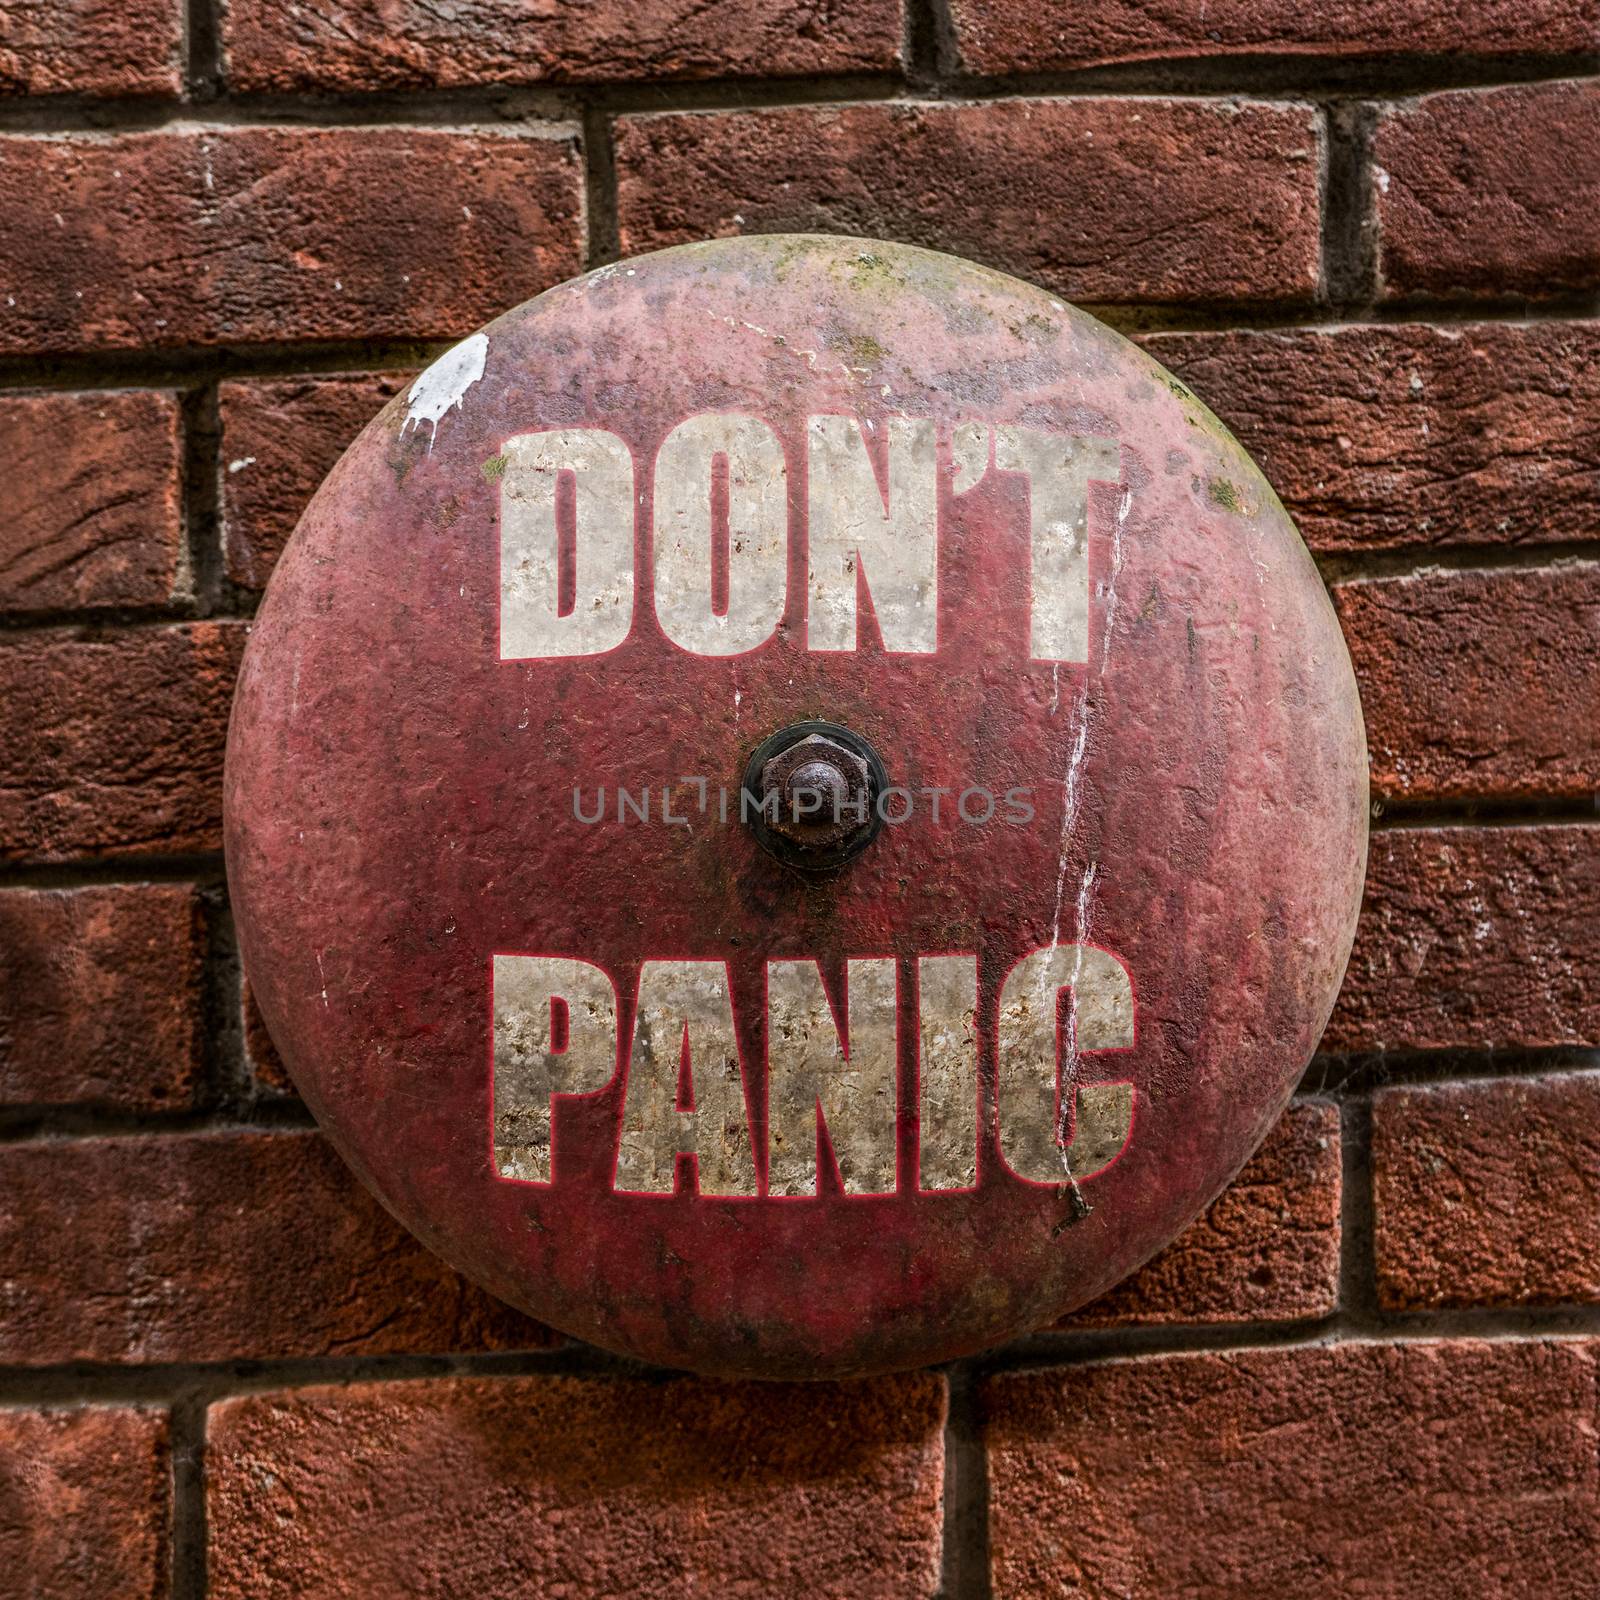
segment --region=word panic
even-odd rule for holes
[[[815,1197],[826,1137],[846,1195],[888,1195],[900,1188],[896,1126],[910,1116],[897,1095],[899,963],[891,957],[847,961],[842,1024],[813,960],[769,960],[766,965],[765,1146],[758,1161],[749,1069],[740,1051],[727,965],[719,960],[645,960],[639,972],[628,1048],[619,1051],[617,986],[602,967],[566,956],[495,955],[492,967],[492,1141],[495,1170],[503,1178],[548,1186],[560,1175],[553,1111],[556,1097],[599,1095],[623,1078],[613,1177],[618,1193],[674,1194],[682,1155],[699,1197]],[[971,1190],[978,1182],[980,1037],[992,1039],[995,1052],[994,1112],[1000,1158],[1015,1177],[1041,1185],[1078,1184],[1106,1168],[1127,1146],[1135,1117],[1131,1082],[1077,1083],[1076,1063],[1084,1053],[1130,1049],[1135,1039],[1134,993],[1128,973],[1116,956],[1095,946],[1074,944],[1042,948],[1018,962],[1004,979],[988,1027],[981,1026],[976,955],[923,955],[914,962],[916,1183],[920,1192]]]

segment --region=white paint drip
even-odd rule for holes
[[[1110,578],[1107,586],[1105,615],[1102,633],[1101,674],[1105,673],[1112,639],[1117,606],[1116,587],[1123,563],[1123,530],[1132,505],[1132,487],[1125,487],[1122,492],[1114,524],[1113,541],[1113,558]]]
[[[1078,729],[1063,781],[1064,805],[1058,852],[1058,868],[1051,948],[1058,948],[1068,854],[1076,830],[1081,803],[1081,775],[1086,755],[1089,730],[1089,681],[1086,673],[1083,689],[1077,700]],[[1117,607],[1117,582],[1123,566],[1123,531],[1132,506],[1132,487],[1124,487],[1119,502],[1113,530],[1113,561],[1106,589],[1100,670],[1102,678],[1107,666]],[[1097,866],[1091,864],[1079,889],[1077,942],[1081,944],[1088,934],[1092,910],[1092,888]],[[1059,663],[1053,669],[1052,715],[1059,706]]]
[[[1077,828],[1082,802],[1081,786],[1089,733],[1089,684],[1087,674],[1077,702],[1078,727],[1063,783],[1064,794],[1051,948],[1059,948],[1068,856]],[[1060,1096],[1062,1123],[1058,1133],[1064,1179],[1085,1214],[1089,1208],[1070,1169],[1066,1146],[1067,1120],[1075,1103],[1079,1061],[1075,1007],[1068,1026]],[[1116,587],[1123,565],[1123,531],[1132,506],[1132,487],[1123,487],[1113,529],[1113,556],[1110,576],[1106,586],[1100,672],[1102,679],[1107,667],[1117,607]],[[1098,862],[1090,862],[1079,883],[1075,904],[1073,988],[1076,993],[1083,962],[1083,952],[1092,934]],[[1059,705],[1059,665],[1053,671],[1052,715]],[[1041,995],[1038,1004],[1052,1003],[1052,996]]]
[[[1058,847],[1058,868],[1051,948],[1058,948],[1065,879],[1070,844],[1076,829],[1081,800],[1079,789],[1089,730],[1087,684],[1078,701],[1078,730],[1063,782],[1064,794],[1063,816]]]
[[[439,424],[451,409],[461,409],[466,390],[483,377],[488,349],[488,336],[480,332],[469,337],[437,359],[414,383],[408,393],[409,407],[403,433],[425,421],[431,425],[429,449],[431,453]]]
[[[1090,864],[1080,885],[1076,909],[1076,941],[1078,948],[1074,970],[1074,982],[1081,975],[1082,949],[1088,942],[1092,931],[1093,891],[1098,869],[1098,862]]]

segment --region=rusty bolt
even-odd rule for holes
[[[777,796],[777,816],[769,826],[797,844],[819,848],[837,845],[869,824],[871,797],[868,765],[861,757],[825,735],[810,734],[768,760],[761,771],[762,799],[768,804]]]

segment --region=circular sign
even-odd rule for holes
[[[247,649],[227,751],[227,858],[245,965],[273,1039],[332,1142],[401,1220],[469,1276],[562,1331],[653,1361],[736,1375],[850,1375],[943,1360],[1038,1327],[1105,1290],[1174,1236],[1227,1183],[1280,1111],[1326,1022],[1350,947],[1364,869],[1367,770],[1356,685],[1326,592],[1285,511],[1241,449],[1186,387],[1110,329],[1032,286],[942,255],[867,240],[774,236],[692,245],[605,268],[540,296],[450,350],[363,432],[315,497],[274,576]]]

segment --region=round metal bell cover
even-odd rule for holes
[[[1223,1187],[1281,1111],[1328,1018],[1353,937],[1364,866],[1367,800],[1363,731],[1352,668],[1317,570],[1266,480],[1194,394],[1121,336],[1037,288],[951,257],[874,241],[777,235],[692,245],[603,268],[519,307],[446,353],[359,436],[310,505],[273,578],[249,642],[229,736],[227,862],[244,963],[267,1025],[305,1099],[345,1159],[420,1238],[485,1287],[567,1333],[652,1361],[735,1375],[851,1375],[944,1360],[1040,1327],[1107,1289],[1177,1234]]]

